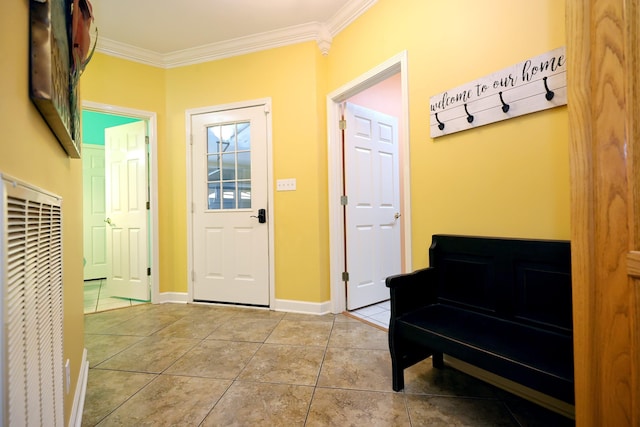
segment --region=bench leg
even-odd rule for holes
[[[398,392],[404,390],[404,370],[400,364],[395,362],[392,359],[392,387],[394,391]]]
[[[443,356],[443,352],[434,352],[432,356],[432,360],[433,366],[435,368],[441,369],[439,368],[444,368]]]

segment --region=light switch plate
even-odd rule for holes
[[[296,189],[296,180],[295,178],[292,178],[288,179],[278,179],[277,182],[277,191],[295,191]]]

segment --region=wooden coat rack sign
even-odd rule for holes
[[[531,113],[564,105],[567,103],[566,90],[566,60],[565,46],[529,59],[474,81],[430,97],[430,136],[434,138]]]

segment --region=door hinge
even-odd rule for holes
[[[347,206],[348,204],[348,196],[344,195],[340,197],[340,204],[343,206]]]
[[[191,213],[195,213],[195,204],[196,203],[192,202],[191,207]]]
[[[342,130],[346,130],[347,126],[347,123],[345,119],[339,121],[339,129]]]
[[[147,276],[151,276],[151,269],[149,266],[147,269]]]
[[[193,134],[190,134],[190,139],[189,137],[190,141],[190,145],[193,145]]]
[[[145,136],[145,143],[148,145],[150,141],[149,138],[149,136]]]
[[[150,203],[148,200],[146,203],[146,209],[149,210],[150,210]]]
[[[342,281],[347,282],[349,281],[349,273],[347,272],[343,272],[342,275]]]
[[[192,282],[195,282],[196,278],[195,270],[192,270]]]

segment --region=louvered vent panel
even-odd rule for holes
[[[63,386],[64,382],[63,361],[62,238],[61,199],[5,177],[2,181],[2,196],[3,208],[0,212],[0,261],[3,282],[5,322],[3,345],[3,386],[3,424],[11,426],[62,426],[64,417],[63,410]]]

